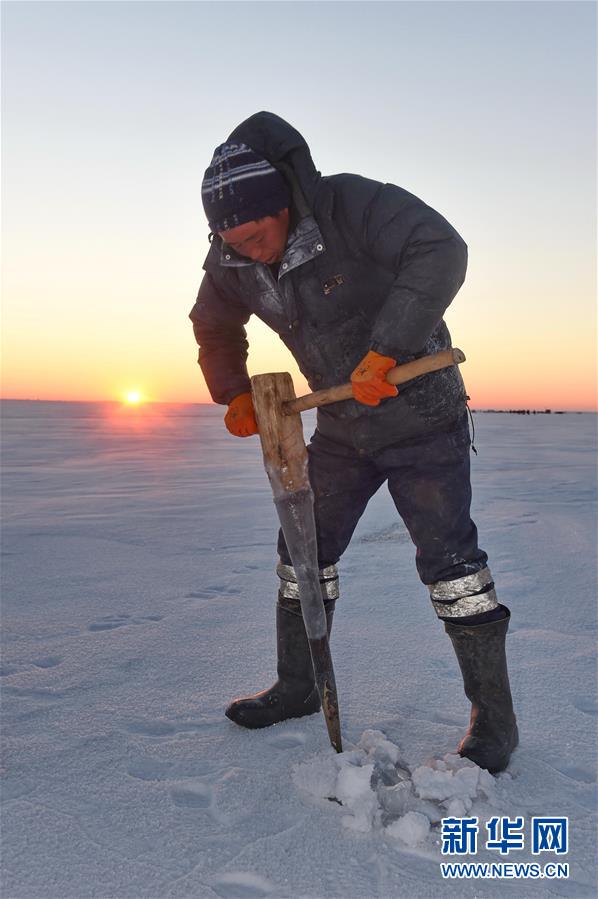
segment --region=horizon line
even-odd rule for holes
[[[11,397],[0,397],[0,402],[66,403],[79,404],[118,405],[133,409],[140,409],[147,406],[164,405],[204,405],[217,407],[227,405],[217,403],[213,401],[173,400],[146,400],[138,404],[128,404],[120,400],[98,400],[54,399]],[[562,409],[544,406],[540,407],[516,407],[502,408],[476,406],[472,407],[468,406],[471,412],[504,413],[524,413],[528,412],[539,414],[598,414],[598,408],[594,409],[566,408]]]

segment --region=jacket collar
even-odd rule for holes
[[[322,254],[326,248],[318,225],[312,215],[301,219],[289,236],[285,253],[281,262],[279,272],[279,278],[306,262]]]
[[[326,249],[321,232],[314,218],[310,215],[300,220],[296,226],[289,235],[284,255],[279,267],[279,279],[304,263],[322,254]],[[216,236],[213,240],[205,262],[225,268],[241,268],[251,266],[263,265],[240,255],[230,247],[226,246],[220,238]]]

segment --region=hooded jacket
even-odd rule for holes
[[[226,404],[250,387],[246,364],[248,346],[245,325],[253,313],[275,330],[291,352],[313,391],[347,382],[354,368],[371,348],[402,363],[452,346],[442,315],[464,282],[468,249],[459,234],[438,212],[404,189],[349,173],[323,177],[316,169],[304,138],[291,125],[270,112],[259,112],[240,124],[229,137],[229,141],[242,141],[278,168],[292,189],[291,229],[277,278],[270,267],[241,256],[214,235],[204,266],[205,273],[190,316],[199,348],[199,362],[214,402]],[[399,396],[385,399],[375,408],[348,399],[317,410],[317,428],[324,436],[365,453],[442,428],[457,418],[465,410],[465,388],[456,366],[416,378],[399,387]]]

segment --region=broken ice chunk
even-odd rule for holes
[[[413,773],[412,777],[416,793],[421,798],[425,799],[444,800],[454,798],[461,798],[464,802],[475,798],[479,780],[480,770],[477,766],[464,768],[454,773],[450,771],[439,771],[427,766],[419,766]]]
[[[445,817],[452,817],[461,818],[465,816],[467,812],[465,805],[461,799],[454,798],[445,803],[446,809],[446,813]]]
[[[411,848],[413,848],[424,841],[430,831],[430,820],[424,815],[414,811],[410,811],[396,821],[392,822],[385,830],[386,834],[399,840]]]
[[[293,781],[298,788],[315,798],[324,799],[334,794],[338,772],[338,767],[336,763],[336,756],[325,756],[317,755],[295,766],[292,775]]]
[[[394,786],[386,787],[382,787],[378,789],[378,795],[382,808],[387,812],[390,817],[395,818],[405,815],[409,811],[413,809],[417,799],[414,793],[410,782],[401,782]]]
[[[335,795],[345,804],[349,805],[355,801],[363,798],[371,793],[370,783],[374,765],[364,765],[360,767],[352,765],[344,765],[339,773],[336,784]]]

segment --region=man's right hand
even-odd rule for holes
[[[238,395],[231,401],[224,419],[225,424],[229,432],[235,436],[240,437],[247,437],[258,433],[258,428],[253,405],[251,392],[247,392]]]
[[[396,364],[396,359],[379,354],[371,349],[354,370],[351,376],[351,385],[354,398],[360,403],[376,407],[384,397],[398,396],[398,389],[386,380],[386,375]]]

